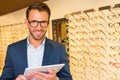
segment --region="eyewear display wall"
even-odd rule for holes
[[[0,74],[1,74],[3,66],[4,66],[4,58],[5,60],[7,46],[12,43],[22,39],[26,37],[28,35],[28,31],[27,28],[24,23],[19,23],[17,24],[13,24],[4,26],[0,26]]]
[[[69,46],[69,57],[72,75],[74,80],[120,80],[120,71],[119,73],[120,67],[120,4],[116,4],[113,6],[104,6],[97,9],[91,9],[73,13],[66,15],[66,17],[68,20],[68,35],[67,35],[69,39],[68,38]],[[114,64],[116,65],[113,65]]]

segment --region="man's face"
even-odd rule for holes
[[[49,23],[48,16],[47,12],[43,11],[39,11],[34,9],[30,11],[28,19],[26,21],[27,24],[29,29],[30,34],[30,38],[31,37],[35,40],[42,40],[44,37],[47,31],[48,23]],[[37,24],[38,24],[37,26],[33,26]],[[45,25],[47,26],[44,26]]]

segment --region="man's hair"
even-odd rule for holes
[[[51,14],[50,9],[47,4],[39,2],[35,2],[33,3],[27,8],[26,13],[26,18],[28,19],[30,11],[33,9],[35,9],[39,11],[46,11],[48,14],[49,19]]]

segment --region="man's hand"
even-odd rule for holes
[[[32,76],[28,76],[20,75],[15,79],[18,80],[29,80],[33,77]]]
[[[48,73],[46,73],[38,71],[33,72],[29,75],[32,76],[34,78],[36,79],[34,80],[59,80],[57,76],[56,77],[56,72],[51,70],[48,70]]]

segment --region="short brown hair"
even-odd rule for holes
[[[49,19],[51,15],[51,13],[50,9],[47,4],[39,2],[35,2],[33,3],[27,8],[26,13],[26,18],[28,19],[30,11],[33,9],[35,9],[41,11],[46,11],[48,14]]]

